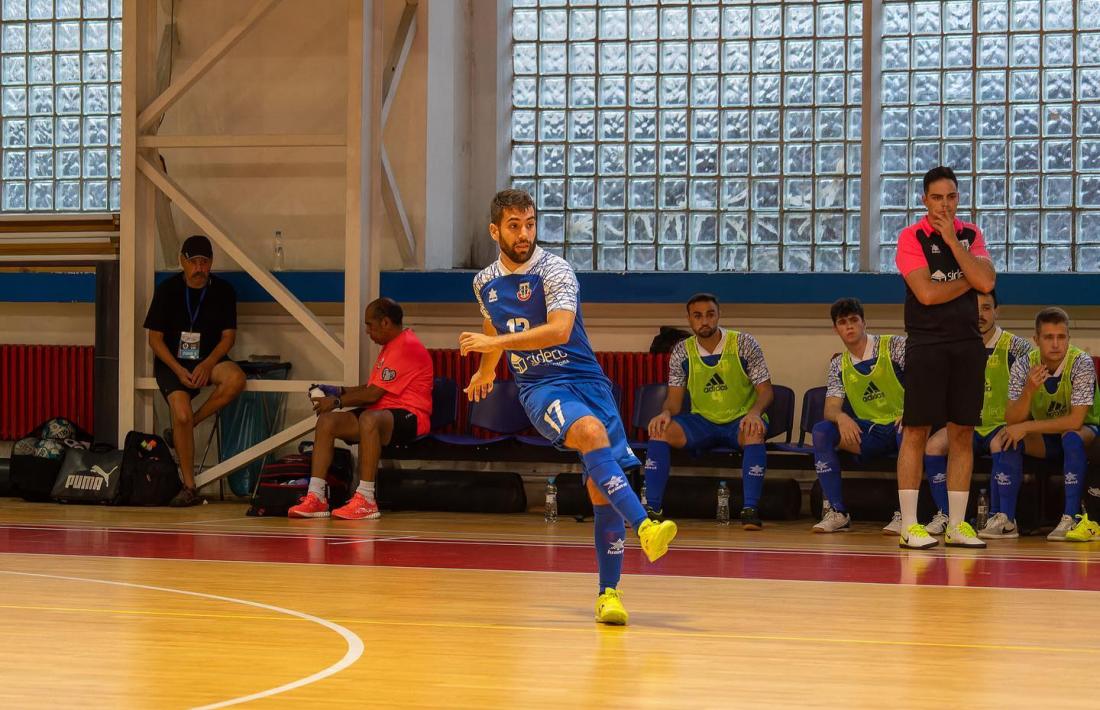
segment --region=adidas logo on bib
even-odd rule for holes
[[[1065,415],[1067,412],[1067,408],[1059,402],[1053,401],[1049,404],[1046,414],[1048,419],[1058,418]]]
[[[716,372],[708,381],[704,387],[704,392],[709,394],[715,392],[726,391],[728,387],[721,376]]]
[[[878,400],[885,399],[885,393],[880,390],[874,382],[871,382],[866,389],[862,398],[864,403],[869,403]]]

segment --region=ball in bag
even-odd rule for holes
[[[63,418],[53,418],[46,423],[44,437],[51,439],[63,440],[73,438],[76,433],[75,429],[71,422]]]
[[[42,438],[37,441],[34,455],[40,458],[58,460],[62,458],[64,451],[64,444],[59,440],[48,438]]]
[[[31,438],[23,438],[13,444],[12,455],[31,456],[35,455],[37,445],[37,439]]]

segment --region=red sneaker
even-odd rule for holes
[[[348,520],[377,519],[382,517],[376,502],[372,501],[367,501],[361,494],[356,493],[345,505],[332,511],[332,516],[339,519]]]
[[[314,493],[310,492],[300,500],[298,504],[288,509],[288,517],[293,518],[322,518],[330,516],[329,506],[326,500],[320,498]]]

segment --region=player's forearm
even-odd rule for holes
[[[826,420],[835,423],[839,423],[840,416],[846,416],[843,411],[843,399],[834,397],[827,397],[825,403],[823,417]]]
[[[950,302],[969,291],[972,287],[969,281],[964,278],[952,281],[942,282],[929,280],[923,284],[915,295],[923,305],[937,305]]]
[[[340,397],[341,403],[343,407],[348,407],[368,405],[376,402],[380,399],[383,392],[378,388],[367,385],[363,385],[349,388],[344,388]]]
[[[527,330],[495,336],[494,343],[497,347],[503,350],[537,350],[564,344],[569,341],[570,328],[564,328],[554,323],[546,323]]]
[[[502,350],[497,349],[486,353],[481,353],[480,361],[478,369],[478,373],[484,376],[489,376],[494,374],[499,361],[503,354]]]
[[[757,416],[762,416],[766,410],[772,403],[774,399],[774,392],[769,382],[766,386],[759,387],[757,391],[757,400],[748,412]]]
[[[1071,412],[1070,414],[1060,417],[1044,420],[1032,420],[1025,423],[1024,427],[1029,434],[1061,434],[1072,431],[1077,431],[1083,426],[1084,420],[1084,413],[1079,415]]]
[[[1031,396],[1025,391],[1021,398],[1016,400],[1010,400],[1007,405],[1005,417],[1006,424],[1017,424],[1027,421],[1030,417],[1030,408]]]

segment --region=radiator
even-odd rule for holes
[[[641,385],[667,382],[669,355],[634,352],[596,352],[597,360],[611,381],[618,386],[621,392],[620,403],[620,412],[629,437],[639,438],[641,432],[630,430],[635,391]],[[466,432],[468,401],[461,389],[465,387],[476,370],[479,359],[478,355],[461,356],[458,350],[448,349],[430,350],[436,377],[449,377],[457,382],[460,390],[458,420],[445,431]],[[502,359],[497,368],[497,379],[510,379],[511,376]]]
[[[0,440],[12,440],[21,438],[35,426],[52,417],[66,417],[87,431],[92,432],[93,418],[93,379],[94,349],[89,346],[0,345]]]

